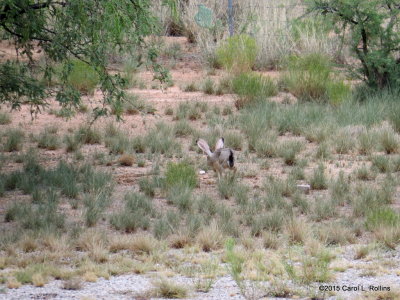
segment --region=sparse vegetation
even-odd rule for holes
[[[168,26],[155,33],[150,28],[144,43],[149,49],[132,48],[130,54],[120,52],[119,48],[99,48],[99,54],[107,53],[109,65],[95,65],[93,70],[99,76],[96,85],[83,78],[81,93],[95,93],[79,100],[71,89],[62,89],[64,105],[58,108],[46,97],[50,108],[31,120],[29,103],[40,100],[33,94],[16,101],[17,92],[6,99],[1,98],[4,76],[0,76],[0,102],[13,100],[20,111],[0,111],[0,218],[0,283],[9,289],[32,283],[32,297],[39,297],[40,287],[55,279],[67,290],[87,290],[87,282],[118,280],[118,275],[134,273],[133,282],[156,273],[163,279],[152,289],[133,294],[117,290],[128,297],[203,297],[201,293],[221,288],[215,281],[228,274],[235,280],[243,297],[247,299],[266,297],[319,298],[341,296],[310,289],[322,283],[342,284],[349,274],[358,282],[367,282],[381,275],[393,280],[398,259],[393,254],[400,244],[399,185],[400,167],[399,94],[393,86],[382,91],[365,88],[343,65],[353,64],[345,44],[353,38],[347,31],[339,36],[336,22],[321,16],[303,15],[304,9],[286,1],[262,14],[262,5],[253,1],[235,3],[235,35],[228,39],[225,25],[226,7],[207,0],[200,7],[192,0],[180,1],[179,5],[165,9],[160,0],[144,1],[139,7],[151,9]],[[76,76],[73,63],[56,62],[36,51],[37,45],[32,43],[32,64],[38,77],[53,91],[61,90],[60,81]],[[218,179],[196,142],[202,136],[212,148],[220,137],[225,137],[225,147],[233,148],[236,171],[225,170]],[[194,44],[187,43],[184,37],[159,36],[163,29],[170,34],[192,35]],[[174,79],[181,88],[166,86],[169,75],[164,66],[171,68]],[[43,78],[46,67],[57,70],[56,79]],[[16,77],[0,65],[0,74],[7,74],[5,81]],[[109,94],[113,85],[124,88],[118,94]],[[131,21],[115,18],[107,26]],[[103,70],[112,70],[112,77],[103,77]],[[105,97],[101,107],[96,107],[101,93]],[[206,19],[208,8],[212,11],[209,25]],[[184,287],[176,285],[177,277],[185,283]],[[265,13],[271,18],[267,21],[259,17]],[[177,14],[166,18],[165,10]],[[102,118],[93,121],[89,113]],[[151,64],[141,61],[148,56]],[[84,55],[91,62],[96,57]],[[15,291],[6,290],[12,298]]]

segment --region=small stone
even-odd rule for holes
[[[308,184],[299,184],[298,183],[297,188],[301,190],[305,193],[308,194],[311,188],[312,187]]]
[[[199,173],[200,175],[204,175],[206,172],[204,170],[200,170]]]

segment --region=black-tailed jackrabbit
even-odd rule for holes
[[[224,148],[224,140],[225,139],[221,138],[217,141],[214,152],[211,152],[210,148],[208,144],[205,140],[201,139],[197,140],[197,144],[200,148],[202,150],[207,154],[207,162],[214,170],[217,174],[219,179],[222,176],[223,169],[227,168],[231,169],[236,173],[236,168],[234,165],[234,154],[232,149],[228,148]]]

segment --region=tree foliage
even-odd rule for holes
[[[0,5],[0,33],[12,42],[19,51],[28,57],[28,61],[8,61],[0,64],[0,103],[9,103],[14,108],[18,108],[23,103],[31,104],[32,112],[37,112],[48,104],[47,97],[52,96],[65,108],[73,109],[80,104],[80,93],[68,83],[68,76],[73,68],[73,61],[78,59],[92,66],[99,76],[101,90],[103,95],[102,100],[95,109],[96,116],[107,114],[109,105],[122,102],[124,98],[122,88],[124,79],[118,74],[109,74],[107,67],[109,61],[110,53],[123,52],[137,53],[142,49],[145,43],[145,37],[155,32],[157,21],[150,11],[150,0],[40,0],[1,0]],[[35,51],[43,51],[45,63],[39,65],[33,58]],[[163,71],[161,67],[155,64],[155,53],[151,50],[147,61],[151,61],[158,71]],[[50,89],[45,83],[51,82],[56,73],[58,84]]]
[[[349,42],[352,50],[361,64],[360,73],[369,86],[376,88],[384,88],[393,86],[397,86],[400,82],[400,33],[399,28],[400,0],[310,0],[310,7],[311,11],[316,11],[326,16],[332,16],[336,22],[338,29],[345,33],[350,31],[351,35]]]

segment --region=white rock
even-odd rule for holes
[[[309,192],[311,188],[312,187],[308,184],[298,184],[297,187],[299,189],[306,193],[310,193]]]
[[[206,172],[204,170],[200,170],[199,173],[200,175],[204,175]]]

